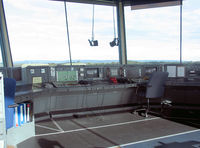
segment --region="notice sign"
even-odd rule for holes
[[[40,83],[42,83],[42,77],[33,77],[32,80],[33,84]]]

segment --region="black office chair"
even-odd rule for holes
[[[145,86],[146,88],[145,92],[142,92],[142,93],[138,91],[136,95],[141,98],[141,97],[145,97],[147,100],[147,107],[145,108],[136,109],[134,112],[134,113],[142,111],[145,111],[145,117],[148,117],[148,114],[150,105],[150,101],[151,99],[162,98],[164,94],[164,92],[165,86],[164,86],[168,76],[168,72],[153,72],[148,82]]]

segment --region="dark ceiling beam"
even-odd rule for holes
[[[72,2],[86,4],[95,4],[99,5],[112,6],[116,5],[115,2],[115,0],[50,0],[53,1],[61,1]]]
[[[181,1],[182,0],[50,0],[53,1],[61,1],[74,2],[78,3],[93,4],[106,5],[111,6],[116,5],[118,1],[119,1],[123,2],[124,6],[129,6],[144,5],[154,4],[158,4],[160,5],[162,3],[169,3],[170,5],[170,1],[173,5],[173,3],[177,3]]]
[[[152,8],[163,7],[172,6],[181,5],[182,0],[132,0],[131,4],[131,8],[132,10],[141,9]]]
[[[168,2],[179,1],[181,0],[131,0],[131,5],[137,5],[150,4],[157,3]]]

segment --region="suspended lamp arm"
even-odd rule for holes
[[[94,40],[94,15],[95,9],[94,11],[95,7],[93,3],[92,19],[92,36],[91,40],[89,39],[88,39],[90,46],[98,46],[98,41],[96,40]]]
[[[113,41],[110,42],[110,46],[112,47],[117,46],[119,45],[119,41],[116,35],[116,31],[115,22],[115,8],[113,5],[113,27],[114,33],[114,37]]]
[[[94,7],[95,7],[93,3],[93,7],[92,20],[92,40],[94,40]]]
[[[114,34],[114,38],[116,38],[116,33],[115,20],[115,7],[113,5],[113,24]]]

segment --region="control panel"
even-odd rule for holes
[[[189,66],[188,64],[186,68],[187,69],[186,73],[186,77],[187,79],[185,80],[190,81],[200,82],[200,66],[196,64]]]
[[[120,78],[125,76],[126,74],[125,70],[124,72],[125,68],[124,70],[123,66],[118,65],[114,66],[115,65],[111,66],[105,66],[104,69],[104,78],[106,79],[107,78],[108,79],[112,77]]]
[[[200,64],[149,64],[147,65],[71,65],[73,66],[67,65],[45,66],[30,66],[22,68],[21,67],[7,68],[1,68],[0,71],[7,77],[11,77],[16,80],[18,85],[34,84],[41,83],[39,84],[46,83],[55,83],[76,84],[87,84],[91,82],[95,82],[114,80],[119,80],[123,79],[134,80],[140,79],[141,80],[149,78],[152,72],[157,71],[164,71],[169,73],[168,81],[177,82],[200,82]]]
[[[27,67],[22,69],[22,77],[23,81],[27,84],[31,84],[44,83],[49,82],[49,67],[47,66],[29,66]]]

